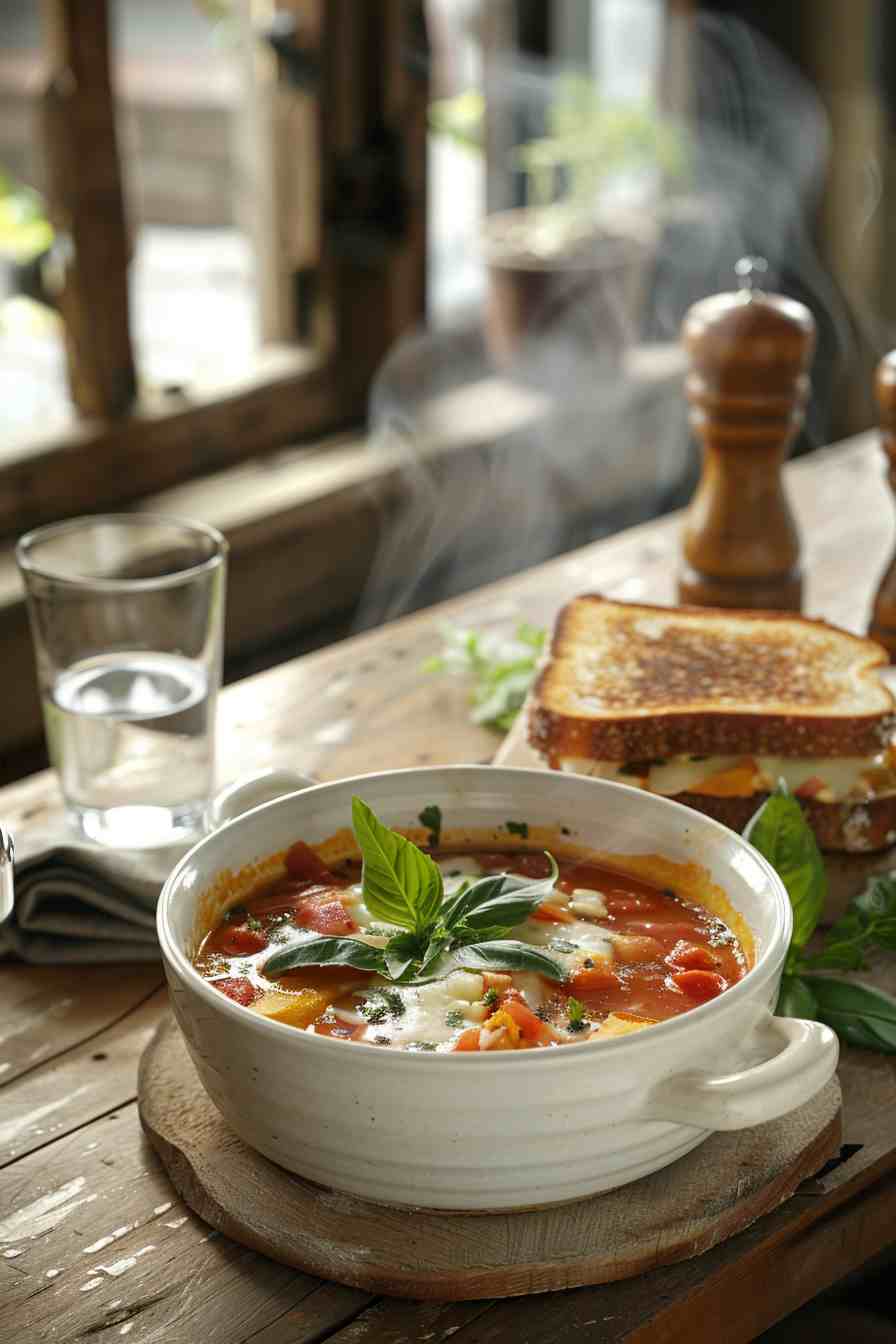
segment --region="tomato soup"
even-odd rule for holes
[[[447,975],[411,986],[350,965],[304,965],[269,978],[264,968],[275,954],[303,940],[349,938],[382,948],[399,930],[374,918],[364,904],[360,862],[348,861],[328,869],[312,849],[300,842],[287,853],[285,874],[258,884],[204,939],[194,963],[199,973],[221,992],[251,1011],[316,1035],[412,1051],[473,1052],[552,1047],[625,1035],[681,1014],[721,994],[744,976],[748,965],[737,937],[723,920],[671,891],[581,858],[561,858],[557,877],[537,906],[508,936],[548,955],[561,971],[551,978],[531,970],[493,971],[464,967],[462,950]],[[552,867],[543,852],[434,850],[432,855],[442,872],[446,897],[488,874],[506,873],[534,879],[548,878]]]

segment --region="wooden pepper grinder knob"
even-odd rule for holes
[[[799,536],[783,487],[782,468],[789,446],[801,424],[810,386],[807,371],[815,346],[815,323],[809,310],[799,302],[762,291],[759,284],[767,268],[762,258],[742,258],[737,265],[739,292],[717,294],[693,305],[686,315],[681,333],[692,364],[685,388],[691,405],[690,422],[704,450],[701,478],[687,514],[683,535],[684,564],[678,583],[679,600],[691,604],[741,608],[800,609],[802,593]]]
[[[879,411],[882,446],[888,460],[888,481],[891,489],[896,497],[896,349],[881,359],[876,371],[875,390]],[[886,647],[890,654],[891,662],[896,662],[896,553],[892,559],[880,583],[874,600],[868,634]]]

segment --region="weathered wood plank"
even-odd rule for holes
[[[141,966],[59,967],[32,967],[10,962],[0,966],[0,1088],[109,1028],[159,988],[162,982],[161,968]]]
[[[134,1099],[137,1063],[167,1004],[167,991],[161,987],[114,1025],[0,1090],[0,1168]]]
[[[410,1341],[428,1341],[441,1342],[458,1336],[463,1327],[471,1325],[489,1309],[491,1302],[487,1300],[459,1303],[419,1303],[403,1301],[379,1300],[363,1311],[346,1327],[327,1337],[334,1344],[406,1344]]]
[[[497,1303],[451,1339],[458,1344],[520,1344],[521,1328],[527,1344],[553,1344],[567,1336],[592,1344],[747,1344],[759,1333],[886,1247],[896,1237],[896,1180],[880,1183],[864,1198],[860,1218],[851,1205],[845,1202],[810,1227],[804,1226],[805,1200],[799,1196],[752,1228],[696,1260],[616,1284],[527,1299],[524,1310],[511,1301]]]
[[[332,1286],[278,1265],[217,1236],[176,1200],[166,1176],[141,1138],[135,1107],[130,1106],[27,1157],[0,1173],[0,1262],[18,1272],[6,1275],[0,1307],[0,1339],[20,1340],[116,1338],[130,1321],[139,1326],[137,1338],[187,1344],[206,1339],[218,1344],[239,1344],[284,1321],[271,1339],[310,1344],[366,1306],[370,1295]]]

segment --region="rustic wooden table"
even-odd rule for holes
[[[853,1049],[843,1051],[845,1161],[742,1234],[702,1257],[624,1283],[524,1299],[439,1305],[382,1300],[277,1265],[219,1236],[180,1204],[140,1131],[135,1106],[136,1061],[167,1005],[160,971],[151,967],[35,968],[6,963],[0,972],[0,1340],[21,1343],[129,1338],[129,1343],[298,1344],[453,1340],[451,1344],[551,1344],[568,1333],[599,1344],[746,1341],[896,1240],[896,1062]],[[414,764],[490,760],[497,739],[469,723],[464,687],[420,673],[421,660],[439,647],[444,622],[510,628],[521,619],[547,624],[566,597],[592,589],[627,599],[671,599],[679,520],[669,517],[568,555],[532,571],[233,686],[224,694],[221,717],[224,778],[263,764],[288,765],[328,778]],[[891,511],[874,442],[869,435],[791,465],[788,481],[802,530],[809,579],[806,609],[860,631],[892,537]],[[60,807],[55,781],[45,772],[0,792],[0,813],[20,835]],[[876,967],[874,982],[896,989],[896,970]]]

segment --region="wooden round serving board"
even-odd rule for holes
[[[541,1210],[468,1215],[394,1209],[322,1188],[288,1173],[251,1149],[233,1134],[203,1090],[176,1024],[166,1020],[144,1052],[138,1080],[141,1123],[180,1195],[201,1218],[237,1242],[317,1276],[373,1292],[416,1299],[462,1300],[514,1296],[613,1281],[702,1253],[779,1205],[840,1149],[840,1087],[834,1079],[812,1102],[786,1117],[748,1131],[716,1135],[671,1166],[618,1190]]]

